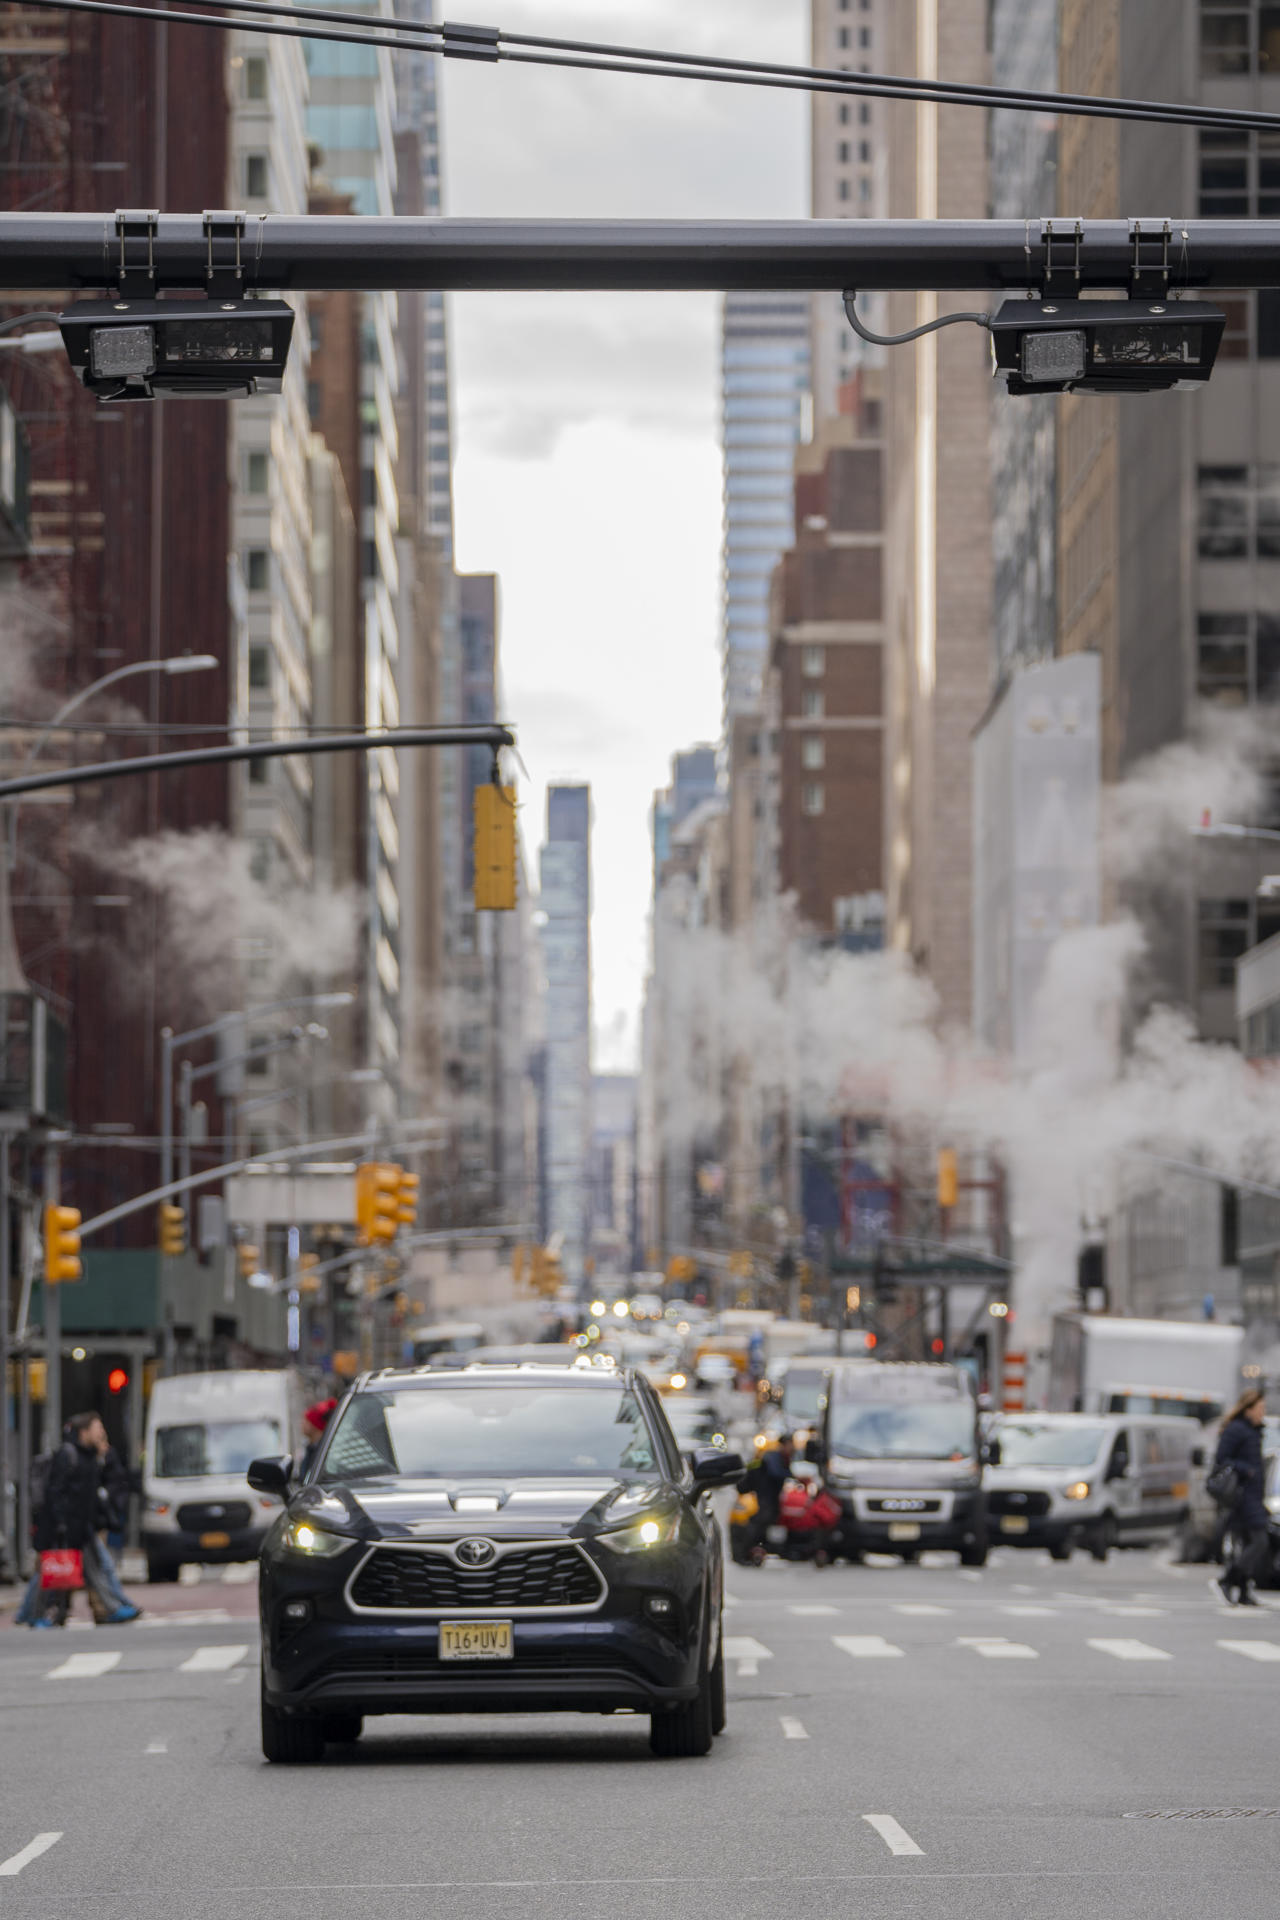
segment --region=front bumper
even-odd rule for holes
[[[1024,1528],[1012,1531],[1006,1530],[1002,1523],[1004,1519],[1018,1516],[992,1515],[989,1522],[991,1544],[1014,1547],[1047,1547],[1063,1543],[1066,1539],[1086,1536],[1097,1522],[1094,1515],[1051,1515],[1044,1516],[1026,1516]]]
[[[870,1510],[867,1497],[834,1488],[841,1501],[842,1517],[839,1528],[841,1546],[847,1550],[893,1554],[931,1550],[956,1551],[976,1545],[989,1537],[985,1504],[980,1493],[947,1495],[942,1513],[900,1511],[883,1514]]]

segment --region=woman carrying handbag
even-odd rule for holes
[[[1236,1479],[1229,1505],[1228,1536],[1232,1555],[1222,1577],[1215,1582],[1229,1605],[1258,1606],[1250,1590],[1261,1570],[1268,1542],[1269,1516],[1263,1499],[1264,1477],[1262,1434],[1265,1406],[1264,1391],[1256,1386],[1246,1391],[1224,1417],[1210,1482],[1225,1480],[1230,1473]]]

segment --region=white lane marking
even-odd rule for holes
[[[1001,1606],[998,1610],[1001,1614],[1013,1617],[1037,1617],[1056,1616],[1058,1609],[1038,1604],[1015,1604]]]
[[[21,1873],[25,1866],[54,1846],[63,1836],[61,1832],[45,1832],[36,1835],[24,1848],[0,1863],[0,1875],[15,1876]]]
[[[258,1563],[254,1561],[245,1563],[230,1563],[221,1570],[221,1583],[234,1585],[251,1583],[257,1579],[259,1570]]]
[[[1107,1616],[1126,1617],[1164,1617],[1167,1611],[1163,1608],[1128,1604],[1110,1604],[1102,1606],[1101,1612]]]
[[[834,1644],[853,1658],[889,1658],[904,1657],[903,1649],[878,1635],[833,1636]]]
[[[122,1657],[120,1651],[110,1652],[72,1654],[46,1675],[51,1679],[69,1679],[97,1677],[109,1672],[118,1665]]]
[[[995,1639],[978,1642],[973,1649],[981,1656],[986,1658],[1035,1659],[1039,1657],[1037,1651],[1028,1644]]]
[[[1086,1643],[1093,1649],[1122,1660],[1151,1661],[1163,1661],[1173,1658],[1168,1652],[1154,1647],[1138,1640],[1091,1638]]]
[[[249,1651],[246,1644],[198,1647],[177,1669],[182,1672],[210,1672],[225,1671],[237,1665]]]
[[[984,1576],[980,1570],[960,1569],[957,1570],[957,1578],[973,1582],[980,1582]]]
[[[948,1607],[925,1602],[895,1603],[891,1609],[897,1614],[912,1617],[943,1616],[951,1614],[954,1610]]]
[[[786,1716],[780,1716],[780,1724],[785,1738],[789,1740],[807,1740],[809,1736],[802,1722],[797,1718]]]
[[[923,1851],[892,1816],[885,1814],[865,1814],[861,1817],[884,1841],[894,1856],[921,1856]]]
[[[841,1609],[833,1605],[820,1603],[808,1605],[790,1605],[787,1610],[791,1615],[809,1617],[838,1615]]]
[[[152,1755],[165,1755],[168,1750],[167,1738],[157,1738],[152,1739],[144,1750],[145,1754]]]
[[[750,1636],[724,1636],[725,1658],[737,1662],[737,1675],[741,1678],[755,1677],[759,1672],[759,1660],[772,1658],[772,1651]]]
[[[233,1617],[226,1608],[209,1608],[211,1609],[178,1610],[168,1613],[145,1612],[136,1625],[149,1628],[179,1625],[186,1626],[199,1626],[230,1623]]]
[[[1259,1641],[1239,1641],[1220,1639],[1216,1643],[1219,1648],[1259,1662],[1273,1662],[1280,1661],[1280,1646],[1273,1642]]]

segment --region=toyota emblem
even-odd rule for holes
[[[454,1549],[455,1558],[461,1564],[467,1567],[476,1568],[487,1566],[495,1559],[497,1550],[493,1542],[484,1538],[469,1538],[458,1542]]]

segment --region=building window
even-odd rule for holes
[[[1280,7],[1267,0],[1201,0],[1200,9],[1201,72],[1206,76],[1240,75],[1280,71]]]
[[[250,784],[259,785],[266,785],[268,777],[268,762],[264,759],[255,759],[248,762],[248,777]],[[265,1068],[253,1068],[254,1071],[265,1071]]]
[[[245,489],[247,493],[255,495],[265,495],[268,490],[269,458],[266,450],[254,450],[247,453],[245,467]]]
[[[840,50],[844,50],[849,49],[851,42],[851,36],[850,29],[843,27],[838,30],[837,37],[837,44]]]
[[[268,69],[267,60],[260,56],[251,56],[246,58],[244,68],[244,89],[246,98],[255,101],[265,101],[268,96]]]
[[[1248,899],[1204,900],[1199,902],[1199,986],[1201,992],[1234,986],[1236,962],[1251,944],[1251,903]]]
[[[802,785],[801,800],[803,814],[810,816],[820,815],[824,812],[825,800],[824,787],[819,783],[809,782]]]
[[[841,140],[838,144],[837,153],[838,164],[849,165],[851,156],[851,143],[846,140]]]
[[[859,105],[859,125],[869,125],[871,121],[871,111],[868,103],[864,102]]]
[[[249,648],[248,669],[249,687],[255,690],[263,690],[269,688],[271,683],[271,659],[269,647],[264,644],[251,644]],[[265,767],[265,762],[249,761],[250,768]]]
[[[838,183],[837,194],[840,201],[847,201],[850,197],[850,180],[846,177],[841,177]]]
[[[1198,470],[1199,519],[1199,552],[1202,559],[1228,559],[1255,556],[1260,559],[1280,558],[1280,467],[1265,463],[1256,467],[1203,467]]]
[[[862,49],[869,49],[871,45],[871,30],[867,27],[863,27],[859,29],[859,47]]]
[[[825,765],[825,743],[821,736],[806,736],[802,742],[801,759],[803,768],[807,771],[821,771]]]
[[[870,164],[871,158],[871,151],[870,142],[866,140],[861,140],[859,144],[859,158],[861,163],[865,165]]]
[[[846,126],[850,124],[851,114],[848,104],[842,104],[839,109],[839,125]]]
[[[1203,130],[1200,134],[1200,214],[1205,217],[1274,217],[1280,214],[1280,135],[1269,132],[1251,134],[1247,132]]]
[[[824,715],[824,697],[821,689],[805,687],[802,694],[801,711],[805,719],[821,719]]]
[[[250,153],[245,156],[245,191],[248,198],[255,199],[263,199],[267,197],[268,189],[268,161],[265,153]]]
[[[266,549],[254,548],[246,551],[245,562],[246,585],[250,591],[265,591],[269,584],[269,555]]]
[[[802,672],[807,677],[822,677],[825,671],[825,648],[820,645],[805,645],[802,650]]]
[[[864,203],[869,202],[871,195],[871,184],[869,178],[865,175],[860,178],[859,185],[859,198]]]
[[[1197,636],[1197,693],[1201,699],[1223,705],[1280,704],[1280,617],[1272,613],[1200,612]]]

